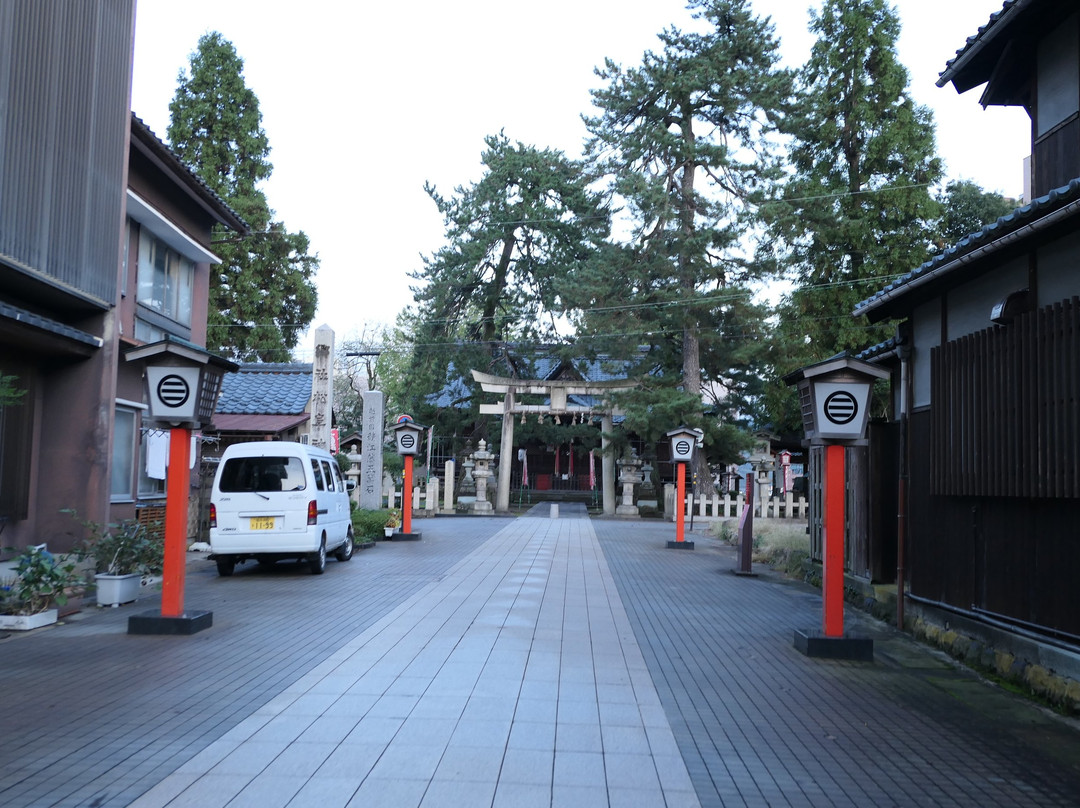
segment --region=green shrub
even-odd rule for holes
[[[67,601],[66,589],[84,583],[77,570],[76,564],[70,557],[63,559],[57,558],[41,546],[26,547],[15,559],[14,576],[11,580],[0,581],[0,614],[31,615],[44,611],[55,605],[65,605]]]
[[[384,537],[384,528],[391,514],[389,509],[367,510],[358,508],[352,512],[352,524],[356,541],[379,539]]]

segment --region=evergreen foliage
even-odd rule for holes
[[[762,209],[775,237],[771,255],[798,285],[782,310],[783,326],[804,339],[788,341],[796,350],[780,373],[845,350],[858,351],[891,335],[889,324],[871,328],[851,315],[856,305],[894,277],[919,265],[927,254],[929,225],[938,218],[938,205],[929,190],[943,175],[936,152],[932,111],[914,103],[908,94],[908,74],[895,53],[900,26],[895,10],[884,0],[825,0],[820,10],[811,14],[811,31],[818,35],[808,62],[799,73],[799,94],[782,128],[791,138],[791,174],[772,203]]]
[[[967,180],[950,181],[936,197],[941,207],[942,212],[936,228],[932,252],[936,254],[955,244],[967,236],[979,231],[999,218],[1010,213],[1019,206],[1019,202],[995,192],[985,191],[975,183]]]
[[[581,285],[582,328],[626,352],[630,343],[649,345],[648,362],[660,368],[666,384],[650,384],[636,413],[663,413],[652,426],[638,426],[655,433],[663,420],[683,411],[685,422],[715,428],[715,418],[703,423],[703,397],[731,407],[733,391],[754,375],[755,346],[764,316],[750,301],[750,284],[756,279],[755,265],[743,258],[741,241],[748,228],[752,199],[780,170],[771,146],[779,111],[790,92],[790,74],[777,68],[778,44],[769,21],[756,18],[745,0],[694,0],[689,5],[702,30],[685,32],[669,27],[660,36],[662,51],[645,53],[640,67],[625,69],[609,60],[596,73],[607,84],[592,95],[599,114],[584,119],[592,136],[587,153],[623,204],[629,236],[625,249],[610,250],[599,271]]]
[[[797,97],[781,128],[790,139],[790,175],[761,210],[772,237],[758,253],[762,264],[776,266],[796,287],[781,305],[772,387],[767,395],[776,431],[801,430],[791,393],[778,379],[789,371],[844,351],[857,352],[893,335],[890,323],[871,326],[852,316],[855,305],[898,276],[921,264],[926,258],[940,207],[930,190],[943,174],[935,149],[935,133],[931,110],[915,104],[908,94],[908,74],[895,52],[900,26],[895,9],[884,0],[825,0],[819,11],[812,11],[810,29],[817,37],[809,59],[799,73]]]
[[[314,280],[319,258],[308,253],[309,240],[303,232],[292,233],[276,220],[259,185],[271,176],[270,146],[262,125],[257,96],[244,84],[243,63],[232,44],[215,31],[201,36],[196,51],[192,53],[188,72],[181,71],[175,96],[170,104],[171,121],[168,130],[170,147],[195,170],[203,181],[246,221],[252,232],[242,238],[216,227],[214,249],[223,262],[212,267],[207,340],[207,349],[240,361],[289,361],[290,352],[315,315],[317,296]]]
[[[609,215],[601,197],[589,189],[583,166],[557,151],[512,142],[502,133],[485,138],[482,179],[470,186],[459,186],[448,198],[429,185],[425,188],[445,219],[447,244],[425,259],[423,269],[413,274],[417,311],[398,322],[413,334],[413,355],[409,375],[413,396],[404,403],[421,422],[436,425],[438,434],[463,437],[484,424],[471,404],[473,387],[469,369],[489,370],[498,374],[529,375],[531,368],[514,365],[540,343],[557,342],[565,325],[561,320],[576,277],[594,260],[609,232]],[[439,390],[452,406],[437,408],[425,394]]]
[[[19,377],[15,375],[7,375],[0,373],[0,408],[7,406],[16,406],[21,404],[26,393],[26,389],[20,389],[18,385]]]

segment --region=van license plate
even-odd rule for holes
[[[250,517],[250,530],[272,530],[274,527],[274,517]]]

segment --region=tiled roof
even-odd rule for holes
[[[266,433],[283,432],[299,425],[310,419],[309,413],[295,414],[226,414],[216,413],[213,419],[213,430],[219,432],[259,432]]]
[[[1062,216],[1070,217],[1080,215],[1080,177],[1015,210],[978,231],[967,236],[954,245],[893,282],[874,295],[856,304],[854,315],[866,314],[894,298],[901,296],[919,280],[946,273],[955,262],[1027,226],[1036,224],[1060,210]]]
[[[571,373],[589,382],[621,381],[626,379],[633,362],[625,360],[617,360],[605,355],[592,359],[576,359],[568,362],[551,355],[541,353],[529,359],[517,356],[515,364],[519,369],[519,378],[525,378],[549,381],[554,380],[566,369],[571,369]],[[440,408],[467,406],[472,394],[463,377],[455,377],[440,392],[427,396],[427,402]],[[573,403],[582,406],[599,406],[591,397],[575,397]],[[524,367],[532,368],[528,376],[524,375]],[[452,375],[454,370],[452,363],[448,370],[448,375]]]
[[[308,363],[253,363],[241,365],[238,372],[226,374],[223,379],[222,390],[216,412],[226,414],[298,414],[304,412],[311,398],[312,384],[312,365]]]
[[[50,319],[21,308],[0,301],[0,318],[17,322],[96,349],[102,347],[103,342],[101,338],[55,320]]]
[[[870,347],[857,354],[854,358],[864,361],[870,361],[875,358],[889,353],[899,347],[901,343],[895,336]]]
[[[992,14],[988,22],[979,28],[976,34],[968,37],[964,46],[957,50],[955,57],[947,62],[945,69],[941,71],[937,85],[942,86],[952,80],[952,72],[959,64],[964,57],[985,42],[999,22],[1013,7],[1018,5],[1023,0],[1004,0],[1002,9]]]

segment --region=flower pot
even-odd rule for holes
[[[395,528],[391,527],[384,527],[384,533],[386,538],[390,538],[393,535]]]
[[[99,606],[116,606],[136,600],[140,593],[142,577],[140,573],[121,575],[113,575],[100,573],[95,576],[97,588],[97,602]]]
[[[30,630],[55,623],[58,619],[58,609],[49,609],[42,612],[30,615],[0,615],[0,629],[9,630]]]

